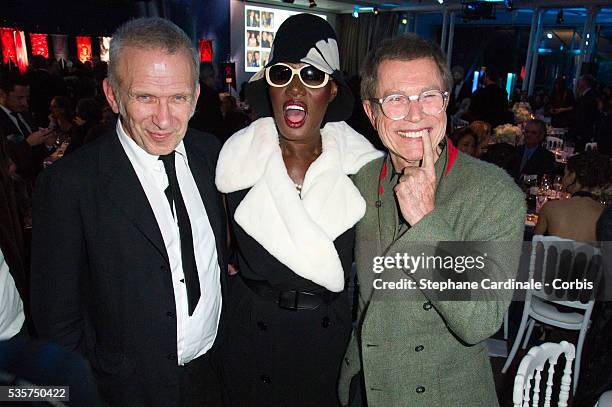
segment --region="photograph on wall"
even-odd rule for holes
[[[272,43],[274,39],[274,34],[273,32],[263,31],[261,35],[261,47],[264,48],[271,48]]]
[[[244,56],[245,60],[244,68],[245,72],[256,72],[265,65],[272,47],[276,32],[282,23],[289,17],[296,14],[302,13],[304,11],[292,11],[284,9],[255,6],[245,4],[245,52]],[[327,20],[326,15],[315,13],[310,13],[317,16]]]
[[[259,47],[261,46],[261,32],[259,31],[249,30],[247,31],[246,40],[246,46],[250,48]]]
[[[262,21],[262,27],[263,29],[267,29],[269,30],[274,29],[274,13],[272,12],[267,11],[261,13]]]
[[[258,10],[251,9],[246,12],[246,26],[249,27],[260,27],[260,11]]]

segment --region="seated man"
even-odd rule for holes
[[[609,182],[610,170],[609,160],[603,155],[584,153],[571,157],[568,161],[562,181],[566,191],[572,194],[571,199],[549,201],[541,209],[534,233],[552,235],[579,241],[596,241],[596,224],[604,208],[593,194],[593,190]]]
[[[525,124],[524,137],[525,144],[519,148],[519,154],[521,158],[520,164],[517,171],[518,177],[522,175],[536,175],[540,176],[546,174],[553,174],[556,172],[555,167],[555,159],[552,153],[541,145],[546,135],[546,124],[540,120],[534,119]]]

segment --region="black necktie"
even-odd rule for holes
[[[163,163],[168,179],[169,185],[165,192],[171,207],[175,206],[179,229],[181,246],[181,256],[188,298],[188,313],[190,317],[195,309],[201,295],[197,268],[194,253],[192,230],[188,214],[180,189],[176,173],[175,164],[175,153],[174,151],[169,154],[158,157]]]
[[[11,112],[10,114],[16,119],[17,125],[17,126],[19,130],[25,139],[29,134],[29,132],[27,127],[20,117],[19,113],[15,112]]]

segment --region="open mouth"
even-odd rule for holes
[[[284,104],[283,108],[284,118],[287,125],[292,128],[298,128],[304,125],[307,114],[307,107],[305,103],[297,101],[289,101]]]
[[[425,134],[430,131],[427,129],[421,129],[419,130],[405,130],[397,131],[397,133],[401,138],[418,139],[422,138],[424,134]]]

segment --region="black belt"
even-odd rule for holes
[[[265,281],[252,280],[241,276],[242,281],[246,284],[248,288],[260,297],[272,300],[282,309],[291,310],[312,310],[316,309],[323,304],[329,304],[340,296],[342,293],[335,293],[327,290],[313,291],[288,290],[284,291],[273,287]]]

